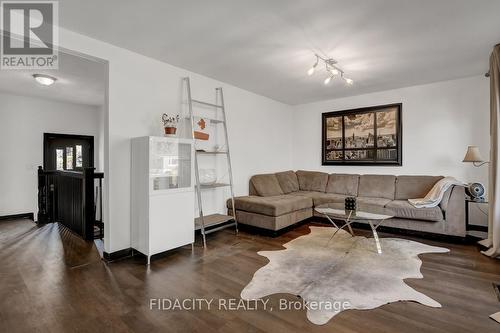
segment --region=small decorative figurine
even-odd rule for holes
[[[209,135],[206,131],[207,125],[206,121],[202,118],[200,118],[200,120],[195,124],[197,125],[195,129],[193,129],[194,134],[194,138],[198,140],[209,140]]]

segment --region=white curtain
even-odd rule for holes
[[[500,43],[494,47],[490,60],[490,67],[489,71],[490,75],[490,153],[489,191],[488,193],[489,199],[489,219],[488,238],[479,243],[489,248],[483,254],[493,257],[500,257],[500,162],[498,159],[500,120]]]

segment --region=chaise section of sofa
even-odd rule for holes
[[[274,174],[264,174],[251,177],[249,185],[249,196],[235,198],[235,212],[239,223],[274,231],[282,229],[313,216],[322,216],[314,211],[314,207],[327,203],[343,203],[346,197],[355,195],[359,204],[379,206],[388,208],[393,212],[394,218],[384,221],[383,225],[395,228],[413,230],[430,233],[450,235],[465,237],[465,207],[464,203],[465,195],[464,188],[459,186],[453,186],[445,194],[443,200],[439,206],[431,208],[414,208],[407,199],[424,197],[438,180],[444,177],[438,176],[405,176],[383,175],[332,174],[319,172],[299,170],[281,172]],[[234,211],[229,199],[227,205],[230,214]]]
[[[250,180],[249,186],[251,195],[235,198],[236,219],[241,223],[269,230],[276,231],[287,227],[312,216],[313,206],[313,202],[312,198],[306,196],[294,195],[299,188],[297,177],[293,171],[278,174],[265,174],[253,176]],[[233,210],[232,203],[229,199],[226,206],[231,213]]]

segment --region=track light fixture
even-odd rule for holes
[[[320,60],[325,64],[325,69],[328,75],[325,79],[324,82],[325,85],[328,85],[334,77],[339,75],[344,80],[346,84],[351,85],[355,82],[351,79],[346,77],[344,71],[337,66],[337,61],[331,58],[326,59],[322,57],[315,53],[316,61],[307,73],[309,76],[313,75]]]

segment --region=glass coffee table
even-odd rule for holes
[[[393,212],[389,209],[379,206],[358,203],[356,211],[350,210],[345,210],[344,203],[328,203],[320,205],[315,208],[315,211],[325,216],[332,225],[337,229],[333,234],[330,240],[342,229],[347,227],[352,236],[354,235],[351,224],[355,222],[364,222],[370,225],[373,235],[378,253],[381,255],[382,251],[378,235],[376,229],[381,225],[384,220],[394,217]],[[345,222],[345,225],[339,227],[333,220],[341,220]]]

